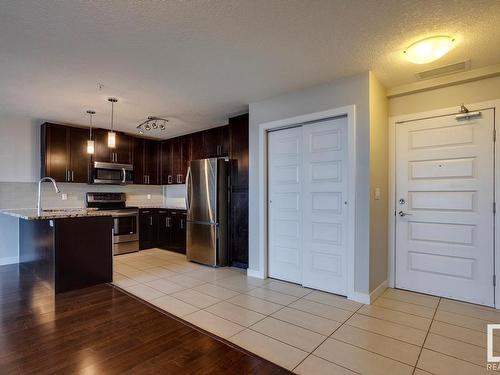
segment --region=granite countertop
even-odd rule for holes
[[[64,209],[56,209],[44,210],[41,216],[38,216],[37,209],[8,209],[0,210],[0,213],[11,216],[27,220],[38,220],[57,219],[70,218],[81,217],[104,216],[111,216],[109,212],[103,211],[98,211],[97,209],[79,208],[69,208]]]
[[[186,208],[184,207],[171,205],[159,204],[140,204],[135,206],[141,209],[161,209],[180,210],[186,210]]]

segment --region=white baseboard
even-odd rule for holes
[[[379,296],[383,294],[383,292],[387,289],[388,285],[388,281],[386,280],[385,280],[376,288],[370,293],[370,303],[374,302]]]
[[[247,276],[261,279],[265,279],[263,272],[258,270],[253,270],[249,268],[247,270]]]
[[[370,304],[370,295],[366,294],[367,293],[356,292],[352,292],[346,297],[350,300],[354,300],[353,301],[365,304]]]
[[[15,257],[6,257],[0,258],[0,265],[5,265],[18,263],[19,261],[18,257],[17,256]]]
[[[348,297],[348,299],[361,303],[366,304],[370,304],[384,292],[387,288],[387,284],[388,284],[387,280],[383,282],[369,294],[360,292],[352,292]]]

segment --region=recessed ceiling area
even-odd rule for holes
[[[249,0],[134,2],[115,0],[100,1],[50,0],[25,1],[3,0],[0,5],[0,115],[10,116],[21,115],[39,119],[87,125],[86,109],[95,109],[95,126],[108,127],[110,119],[109,95],[120,98],[115,108],[115,129],[135,133],[135,127],[149,116],[165,117],[170,119],[167,131],[158,133],[158,137],[166,138],[226,123],[228,116],[246,111],[249,103],[371,69],[387,88],[416,81],[414,73],[470,59],[472,69],[500,63],[500,2],[495,0],[426,1],[422,0],[368,0],[340,1]],[[413,42],[431,35],[449,35],[455,37],[457,45],[440,60],[420,66],[412,64],[404,58],[402,51]]]

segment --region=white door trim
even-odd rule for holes
[[[351,105],[329,110],[263,123],[259,125],[259,151],[260,155],[259,160],[259,227],[259,271],[249,269],[247,273],[250,276],[258,277],[263,279],[268,277],[268,217],[267,170],[268,160],[267,150],[268,146],[267,139],[267,131],[273,129],[290,126],[346,115],[348,123],[348,155],[350,172],[349,177],[348,201],[350,202],[348,209],[348,245],[347,268],[348,277],[347,296],[350,299],[357,299],[354,289],[354,278],[355,266],[354,262],[355,236],[355,202],[356,180],[356,151],[355,146],[356,136],[355,105]]]
[[[396,221],[395,212],[396,190],[395,149],[396,151],[395,137],[396,125],[402,122],[432,117],[454,114],[458,114],[459,104],[457,106],[441,109],[398,116],[389,117],[389,199],[388,252],[388,286],[393,288],[395,284],[395,253],[396,249],[395,234]],[[471,111],[491,108],[495,108],[495,130],[500,125],[500,100],[492,100],[473,104],[465,103],[466,107]],[[500,225],[495,217],[495,246],[494,250],[495,268],[495,274],[500,277]],[[494,179],[495,183],[495,202],[500,196],[500,168],[496,166]],[[495,144],[495,165],[500,166],[500,153],[499,138]],[[500,287],[495,287],[495,307],[500,310]]]

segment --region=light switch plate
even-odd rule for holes
[[[380,200],[381,195],[380,188],[376,187],[378,188],[375,188],[375,200]]]
[[[65,201],[66,199],[67,201],[67,194],[66,193],[62,193],[61,195],[61,199]]]

